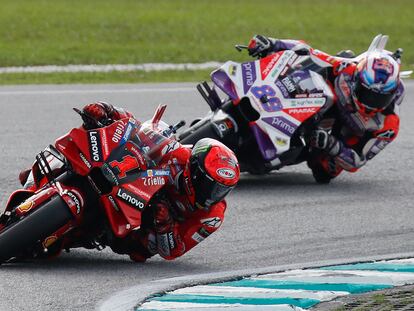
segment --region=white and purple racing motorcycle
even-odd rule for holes
[[[309,156],[310,149],[308,145],[308,139],[311,132],[320,122],[324,114],[333,104],[333,93],[321,74],[325,67],[318,65],[314,58],[318,57],[316,53],[306,51],[301,53],[288,50],[278,52],[264,58],[249,62],[239,63],[228,61],[210,75],[214,84],[229,97],[223,100],[219,97],[218,93],[205,82],[200,84],[196,87],[212,109],[205,118],[193,121],[190,127],[178,136],[182,144],[195,144],[200,138],[208,137],[216,139],[224,143],[235,152],[241,165],[241,170],[256,174],[262,174],[287,165],[291,165],[306,161]]]

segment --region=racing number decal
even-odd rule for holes
[[[138,162],[136,158],[130,155],[127,155],[123,157],[121,163],[116,160],[115,160],[109,163],[109,164],[112,168],[117,169],[119,178],[123,178],[126,177],[126,173],[135,169],[137,169],[140,167]]]
[[[281,103],[279,99],[275,97],[276,93],[274,89],[271,86],[267,85],[261,85],[263,86],[258,86],[252,87],[250,91],[255,97],[259,99],[264,110],[268,112],[272,112],[279,111],[283,108]],[[263,96],[266,96],[268,100],[267,101],[263,103],[262,100]]]

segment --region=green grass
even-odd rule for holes
[[[80,83],[132,83],[155,82],[179,82],[200,81],[209,80],[209,75],[212,70],[204,70],[196,71],[188,70],[186,71],[174,71],[152,72],[141,72],[137,71],[131,72],[90,73],[50,73],[46,74],[40,73],[33,73],[27,74],[23,73],[15,74],[0,74],[0,84],[57,84]]]
[[[280,0],[211,0],[207,1],[161,0],[36,0],[0,0],[0,67],[6,66],[84,64],[167,62],[202,62],[212,60],[224,61],[229,59],[240,61],[247,58],[246,54],[237,53],[232,46],[237,43],[247,43],[252,34],[259,33],[276,37],[304,39],[313,46],[330,53],[346,48],[354,49],[357,53],[365,50],[374,36],[379,33],[390,34],[389,49],[403,47],[405,68],[414,68],[414,43],[412,39],[414,34],[414,0],[311,0],[284,1]],[[142,75],[112,74],[97,75],[85,74],[59,74],[62,78],[25,74],[18,78],[15,74],[1,79],[1,84],[10,81],[34,82],[39,81],[75,82],[126,81],[140,81]],[[145,75],[149,79],[165,79],[160,75]],[[181,79],[183,73],[171,74],[171,79]],[[194,79],[195,75],[191,73],[187,79]]]

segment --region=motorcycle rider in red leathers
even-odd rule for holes
[[[219,228],[223,221],[226,205],[224,198],[237,184],[240,172],[238,162],[233,152],[221,143],[213,139],[205,138],[196,143],[192,149],[182,146],[164,155],[160,163],[160,169],[169,169],[175,184],[166,186],[163,199],[153,204],[152,208],[144,211],[142,217],[143,223],[140,229],[132,232],[124,238],[109,237],[108,243],[113,251],[120,254],[128,254],[133,261],[143,262],[157,253],[166,260],[171,260],[183,255]],[[85,106],[82,111],[93,118],[84,120],[83,126],[87,129],[92,129],[97,127],[95,120],[106,126],[119,119],[133,117],[131,113],[124,110],[102,102],[96,102]],[[19,178],[26,189],[36,190],[36,186],[31,184],[30,171],[24,171]]]
[[[341,57],[332,56],[320,51],[312,51],[318,58],[330,65],[324,77],[334,94],[334,104],[324,117],[331,117],[334,121],[330,128],[318,128],[311,134],[310,141],[313,150],[307,164],[312,170],[315,180],[320,183],[327,183],[333,178],[337,176],[344,170],[354,172],[364,165],[396,138],[399,130],[399,109],[404,96],[404,86],[399,76],[400,70],[400,50],[393,54],[383,51],[376,51],[368,53],[358,62],[342,58],[354,57],[352,51],[343,51]],[[259,35],[255,35],[251,40],[248,46],[249,55],[261,58],[282,50],[291,50],[301,53],[308,53],[312,48],[303,41],[274,39]]]

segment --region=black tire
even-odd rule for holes
[[[69,222],[73,216],[68,207],[61,197],[56,196],[42,206],[41,206],[24,218],[12,224],[4,229],[0,234],[0,264],[12,258],[18,256],[33,246],[39,241],[43,240]]]
[[[214,129],[213,124],[209,121],[208,121],[200,127],[195,130],[194,132],[190,132],[190,134],[189,135],[186,131],[185,135],[181,135],[179,138],[181,144],[193,144],[193,145],[203,138],[210,138],[215,139],[223,143],[224,143],[222,139],[217,133]]]

